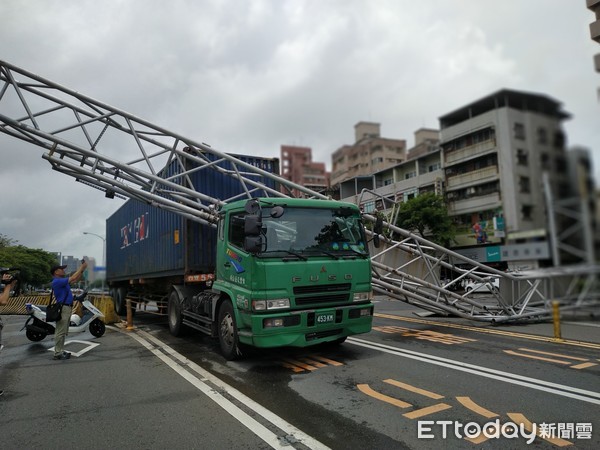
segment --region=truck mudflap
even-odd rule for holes
[[[258,347],[279,347],[284,346],[305,347],[322,343],[337,341],[342,341],[346,336],[367,333],[372,329],[373,303],[364,304],[324,309],[287,312],[277,312],[270,314],[257,314],[241,313],[242,321],[239,326],[238,335],[241,343]]]

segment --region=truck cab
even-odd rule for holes
[[[218,226],[216,274],[212,292],[218,292],[218,303],[215,307],[221,349],[227,357],[239,352],[239,344],[260,347],[297,346],[301,347],[327,342],[342,343],[349,335],[370,332],[373,313],[371,282],[371,267],[366,239],[358,208],[352,204],[335,201],[281,198],[264,198],[230,203],[223,208]]]

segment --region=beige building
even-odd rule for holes
[[[369,213],[377,209],[386,209],[391,205],[406,201],[422,193],[433,192],[439,195],[443,195],[443,172],[438,130],[422,128],[414,132],[415,146],[408,150],[408,159],[405,161],[375,173],[371,176],[356,177],[340,183],[340,197],[344,200],[359,204],[364,211]]]
[[[380,124],[371,122],[360,122],[355,125],[355,143],[351,145],[344,145],[333,153],[332,162],[331,185],[333,186],[343,181],[351,178],[370,175],[397,164],[406,159],[406,140],[382,138],[380,134]]]

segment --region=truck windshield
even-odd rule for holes
[[[280,218],[263,217],[263,228],[265,235],[265,252],[272,256],[278,253],[283,255],[291,253],[300,254],[306,257],[327,255],[336,258],[348,255],[366,257],[367,253],[365,236],[358,213],[347,209],[339,209],[333,210],[310,208],[294,208],[288,207]]]

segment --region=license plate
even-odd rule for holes
[[[334,322],[334,317],[335,317],[333,313],[328,313],[324,314],[318,314],[316,317],[316,322],[319,324],[331,323]]]

